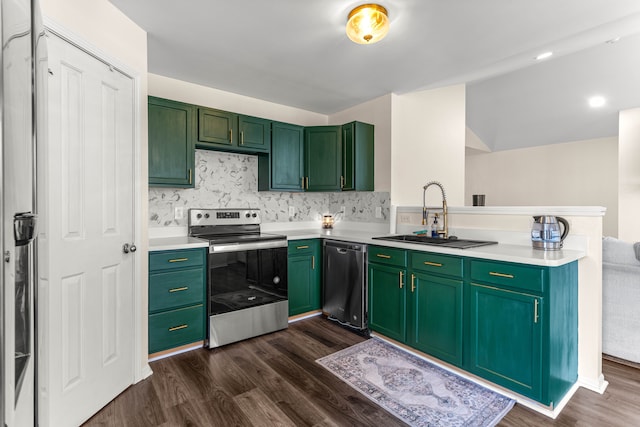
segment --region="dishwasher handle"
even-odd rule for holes
[[[347,254],[349,250],[341,248],[336,248],[337,253],[342,254]]]

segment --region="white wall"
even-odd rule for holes
[[[222,110],[305,126],[328,125],[328,116],[300,109],[232,93],[150,73],[148,77],[149,95]]]
[[[383,96],[329,116],[329,124],[338,125],[354,121],[359,121],[372,124],[374,125],[375,157],[374,161],[375,177],[375,181],[374,185],[375,191],[390,191],[391,183],[391,110],[392,95],[388,94]]]
[[[489,153],[469,152],[466,161],[465,190],[465,205],[471,205],[472,194],[486,194],[486,205],[497,206],[603,206],[608,209],[603,222],[603,231],[605,235],[618,236],[618,138],[612,137]]]
[[[434,180],[441,182],[446,190],[448,204],[452,206],[463,205],[464,201],[465,125],[465,85],[458,85],[448,87],[399,95],[392,95],[391,177],[391,205],[410,206],[422,205],[423,186],[428,182]],[[427,204],[431,206],[440,206],[442,199],[438,188],[430,188],[427,195]]]
[[[640,223],[639,219],[640,209],[640,108],[621,111],[619,119],[619,147],[618,160],[619,164],[618,177],[619,182],[618,193],[619,204],[618,225],[618,238],[631,242],[640,241]]]

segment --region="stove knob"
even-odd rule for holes
[[[245,217],[246,215],[246,218],[250,218],[251,216],[251,214],[250,213],[246,213]]]
[[[255,214],[254,212],[252,215],[253,218],[256,218],[257,216],[256,212]]]
[[[205,218],[209,218],[210,216],[207,212],[205,215]]]
[[[201,219],[202,218],[202,214],[199,213],[196,215],[197,219]]]

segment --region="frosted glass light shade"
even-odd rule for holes
[[[364,4],[355,8],[349,13],[348,20],[346,27],[346,32],[349,38],[356,43],[361,44],[372,44],[378,42],[386,36],[389,30],[389,20],[387,14],[387,10],[382,6],[375,4]]]

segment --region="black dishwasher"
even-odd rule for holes
[[[367,246],[362,244],[330,240],[324,240],[324,249],[323,312],[331,319],[335,320],[344,325],[360,330],[365,330],[367,326],[367,312],[366,269],[366,256]]]

